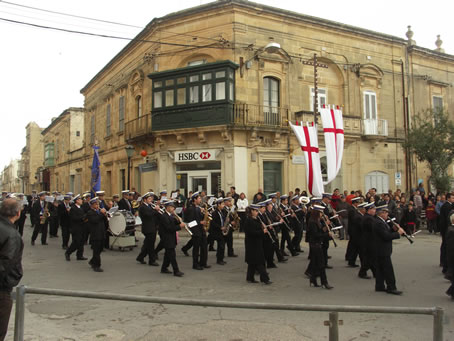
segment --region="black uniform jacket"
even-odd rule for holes
[[[59,204],[58,209],[58,214],[61,227],[62,226],[69,227],[70,223],[69,214],[68,210],[67,210],[64,202],[63,202]]]
[[[103,216],[103,214],[92,209],[91,209],[86,213],[87,223],[89,228],[90,234],[90,244],[94,241],[100,241],[104,240],[105,236],[104,214]]]
[[[351,215],[349,215],[349,219],[348,221],[349,225],[349,229],[348,231],[350,236],[353,240],[355,242],[359,244],[361,242],[362,230],[362,222],[364,217],[360,212],[355,209]]]
[[[139,208],[139,217],[141,218],[142,222],[142,232],[144,235],[149,234],[156,233],[157,231],[157,227],[160,213],[147,204],[143,203]]]
[[[249,217],[246,220],[244,228],[245,232],[245,259],[246,263],[251,264],[265,264],[265,259],[263,247],[263,239],[265,235],[262,228],[262,224],[258,217],[256,219]]]
[[[361,225],[361,246],[368,252],[366,253],[372,256],[375,256],[375,248],[376,244],[374,242],[374,227],[376,223],[376,219],[374,216],[367,214],[366,213],[363,217]]]
[[[210,232],[213,236],[213,237],[217,238],[222,236],[222,232],[221,227],[222,229],[224,222],[225,224],[225,214],[217,209],[213,211],[212,216],[213,219],[210,223]],[[221,219],[222,216],[222,221]]]
[[[82,233],[84,224],[85,214],[82,208],[78,207],[74,204],[71,207],[69,214],[70,224],[70,229],[72,233]]]
[[[199,237],[205,234],[207,234],[203,225],[201,225],[201,221],[203,221],[204,215],[201,210],[200,207],[195,207],[197,206],[193,205],[189,207],[185,213],[185,219],[187,222],[191,222],[195,220],[197,222],[197,226],[195,226],[191,228],[191,232],[193,233],[193,236]],[[210,229],[212,228],[211,224],[213,223],[211,221],[210,225]]]
[[[41,201],[40,200],[36,200],[33,205],[32,208],[31,215],[32,215],[35,222],[40,223],[40,218],[42,211]],[[48,202],[44,202],[44,208],[46,207],[47,203]]]
[[[132,214],[132,207],[129,202],[128,199],[122,198],[118,203],[119,210],[123,210],[130,211]]]
[[[439,225],[440,233],[443,237],[444,236],[446,232],[448,226],[451,225],[449,219],[449,214],[450,212],[453,208],[452,204],[448,201],[446,201],[442,206],[440,210],[440,227]]]
[[[181,229],[177,220],[172,216],[165,212],[160,216],[159,225],[159,234],[164,248],[175,248],[177,244],[176,232]]]
[[[374,232],[375,237],[374,237],[376,253],[378,257],[387,257],[391,256],[392,252],[392,240],[400,238],[399,232],[393,231],[391,227],[381,218],[377,217],[375,221]]]

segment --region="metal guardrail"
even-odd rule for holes
[[[110,300],[135,302],[160,304],[181,305],[206,307],[271,310],[329,312],[329,321],[325,321],[325,325],[329,327],[329,341],[339,341],[339,335],[338,326],[342,324],[338,317],[339,312],[352,313],[408,314],[433,315],[433,341],[443,341],[443,326],[444,312],[442,308],[438,307],[423,308],[417,307],[350,306],[332,305],[283,304],[271,303],[257,303],[220,301],[193,299],[169,298],[116,294],[54,289],[37,288],[22,286],[16,287],[16,311],[15,320],[14,341],[24,341],[25,311],[25,294],[36,294]]]

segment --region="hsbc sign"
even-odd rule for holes
[[[193,162],[212,161],[216,160],[216,150],[210,150],[212,149],[208,150],[186,151],[181,151],[175,152],[174,156],[174,162]]]

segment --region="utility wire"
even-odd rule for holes
[[[26,22],[9,19],[4,18],[0,18],[1,21],[17,24],[35,27],[38,28],[59,31],[69,33],[79,34],[83,35],[94,36],[105,38],[124,40],[158,44],[165,45],[198,48],[226,48],[224,47],[214,46],[210,45],[200,46],[185,44],[166,42],[159,41],[130,38],[116,36],[79,31],[60,28],[29,23]]]
[[[0,0],[1,3],[3,3],[11,5],[35,10],[45,12],[62,15],[72,17],[89,20],[106,23],[124,26],[143,29],[143,27],[127,24],[110,21],[93,18],[82,16],[75,15],[66,13],[49,10],[18,4],[6,1]]]

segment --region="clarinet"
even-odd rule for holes
[[[392,223],[392,225],[398,227],[396,228],[401,228],[399,224],[395,222],[395,218],[391,218],[393,219],[389,219],[385,222],[387,223],[389,223],[387,224]],[[405,232],[403,235],[410,243],[411,244],[415,243],[414,242]]]

